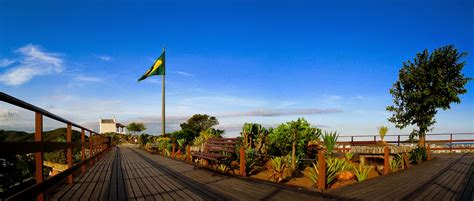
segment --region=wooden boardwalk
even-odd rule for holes
[[[58,192],[50,197],[51,200],[296,200],[324,200],[320,193],[301,190],[274,184],[269,182],[262,182],[221,175],[213,175],[213,172],[203,169],[193,169],[192,165],[179,161],[156,155],[152,155],[133,146],[121,146],[106,154],[93,168],[77,179],[73,185],[67,185]]]
[[[435,159],[425,162],[420,165],[411,167],[407,170],[381,177],[379,177],[349,186],[327,192],[325,193],[341,200],[436,200],[472,200],[474,197],[474,179],[473,175],[474,171],[474,154],[453,154],[435,155]]]
[[[213,172],[203,169],[195,169],[189,164],[157,155],[150,154],[133,146],[121,146],[107,153],[101,160],[83,175],[77,178],[73,185],[67,185],[58,192],[50,197],[51,200],[307,200],[412,200],[416,199],[437,200],[473,200],[473,154],[463,155],[440,156],[433,160],[405,171],[374,179],[336,190],[328,191],[323,194],[266,182],[221,175],[213,175]]]

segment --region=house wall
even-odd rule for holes
[[[116,124],[114,123],[100,123],[100,133],[112,132],[116,132],[117,131],[116,128]]]

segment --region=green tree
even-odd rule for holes
[[[144,124],[145,123],[139,122],[131,122],[133,123],[129,123],[126,127],[126,129],[134,134],[137,134],[147,129]]]
[[[193,144],[196,145],[200,145],[207,141],[210,138],[221,138],[225,131],[223,130],[215,129],[213,128],[209,128],[201,132],[199,136],[194,139]]]
[[[242,129],[241,135],[243,139],[244,145],[245,147],[250,148],[255,148],[256,152],[262,154],[266,152],[266,148],[268,143],[268,136],[272,128],[268,129],[267,129],[261,125],[256,123],[245,123]]]
[[[386,109],[394,114],[388,120],[396,125],[396,127],[402,129],[410,125],[416,125],[417,128],[412,131],[410,135],[411,138],[419,136],[419,146],[424,147],[426,133],[430,131],[435,123],[435,116],[439,108],[445,110],[450,109],[450,103],[461,103],[459,95],[467,92],[465,85],[471,78],[466,77],[462,72],[465,62],[460,60],[468,54],[465,52],[460,53],[453,45],[450,45],[436,49],[430,54],[426,49],[422,52],[417,54],[413,61],[404,62],[402,67],[399,73],[399,77],[390,90],[393,97],[394,104]]]
[[[292,167],[296,169],[296,158],[303,158],[306,154],[307,146],[309,141],[319,139],[321,133],[321,129],[312,127],[304,118],[300,118],[300,119],[282,124],[281,124],[276,128],[271,131],[269,135],[269,140],[272,148],[277,149],[279,153],[271,153],[274,154],[287,155],[291,153],[292,157]]]
[[[193,140],[194,138],[198,137],[201,132],[206,130],[214,126],[219,124],[218,120],[214,116],[210,116],[206,114],[195,114],[184,123],[180,124],[181,129],[184,133],[180,134],[186,138],[188,142]]]

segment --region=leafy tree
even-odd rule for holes
[[[466,77],[462,72],[465,62],[459,61],[468,54],[465,52],[460,53],[453,45],[450,45],[436,49],[430,54],[426,49],[422,52],[417,54],[413,61],[404,62],[402,67],[399,73],[399,77],[390,90],[393,97],[394,104],[386,109],[394,114],[388,120],[396,125],[396,127],[402,129],[410,125],[416,125],[418,129],[413,129],[410,135],[411,139],[417,135],[419,138],[419,146],[424,147],[425,141],[425,134],[430,131],[435,123],[435,116],[439,108],[445,110],[450,109],[450,103],[461,103],[459,95],[467,92],[465,85],[471,78]]]
[[[201,132],[199,136],[194,139],[193,144],[196,145],[200,145],[207,141],[210,138],[218,138],[222,137],[222,136],[225,131],[223,130],[215,129],[213,128],[209,128],[204,131]]]
[[[126,127],[126,129],[134,134],[137,134],[147,129],[144,124],[145,123],[139,122],[131,122],[133,123],[129,123]]]
[[[151,135],[147,134],[143,134],[145,133],[141,134],[140,134],[138,138],[139,144],[140,142],[142,146],[147,145],[145,144],[149,141],[149,137],[151,137]]]
[[[292,156],[292,167],[296,169],[296,158],[301,158],[305,157],[307,148],[308,142],[312,140],[317,140],[321,134],[321,129],[317,128],[313,128],[304,118],[300,118],[300,119],[282,124],[280,124],[277,128],[273,129],[269,136],[269,140],[271,147],[278,150],[275,150],[270,154],[288,155],[290,152]]]
[[[198,137],[201,132],[206,130],[214,126],[219,124],[218,120],[214,116],[210,116],[206,114],[195,114],[184,123],[180,124],[181,129],[184,133],[179,134],[185,137],[183,138],[186,138],[188,142],[193,140],[194,138]]]
[[[253,123],[245,123],[242,129],[241,135],[243,139],[244,145],[246,147],[251,148],[255,148],[257,152],[258,153],[262,153],[266,152],[266,146],[268,143],[268,135],[272,128],[268,129],[259,124]]]

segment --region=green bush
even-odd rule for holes
[[[268,168],[272,172],[269,178],[274,180],[278,183],[282,181],[284,178],[284,172],[288,166],[289,161],[289,157],[287,156],[284,156],[280,157],[274,157],[270,160],[270,164]]]
[[[422,162],[423,161],[427,160],[427,152],[426,148],[422,147],[417,147],[411,151],[409,155],[410,155],[410,162],[416,164],[418,164]]]
[[[354,168],[354,173],[356,177],[359,182],[363,181],[367,179],[368,175],[373,168],[374,167],[368,166],[364,166],[360,164],[358,168]]]
[[[402,168],[403,168],[402,166],[403,162],[402,157],[400,154],[398,154],[391,160],[390,161],[390,171],[393,172],[391,173],[396,172]]]
[[[337,141],[339,134],[338,136],[337,132],[326,132],[326,130],[322,136],[325,145],[327,150],[327,152],[330,156],[332,154]]]
[[[342,159],[335,157],[329,156],[326,160],[326,182],[327,184],[331,184],[339,173],[345,171],[349,171],[353,169],[351,163],[344,159]],[[318,180],[319,170],[318,171],[319,163],[317,162],[313,163],[313,167],[311,167],[310,171],[306,174],[311,181],[312,182],[312,186],[316,185]]]
[[[344,154],[344,156],[349,162],[353,157],[354,153],[352,152],[348,152]]]

